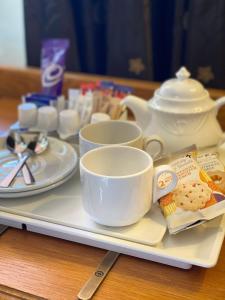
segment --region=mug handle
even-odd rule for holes
[[[153,158],[153,160],[160,157],[162,154],[165,146],[163,140],[157,135],[150,135],[152,136],[148,136],[144,137],[144,150],[150,154]],[[157,143],[159,144],[159,150],[153,155],[148,151],[148,147],[149,147],[151,143],[155,142],[154,143],[156,142]]]
[[[155,203],[162,197],[174,190],[177,184],[178,180],[178,178],[176,174],[173,170],[171,166],[167,165],[162,165],[155,168],[154,169],[153,188],[153,203]],[[162,186],[160,186],[158,180],[161,174],[164,174],[162,173],[166,173],[171,175],[171,181],[168,185]]]

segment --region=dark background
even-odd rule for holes
[[[189,69],[193,76],[209,87],[225,88],[225,61],[224,57],[225,35],[225,0],[91,0],[24,0],[27,55],[28,66],[40,66],[40,52],[42,38],[70,38],[70,47],[67,57],[67,71],[82,72],[156,81],[162,81],[174,76],[175,72],[183,65]]]

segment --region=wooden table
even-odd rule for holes
[[[81,287],[95,269],[97,265],[107,251],[83,245],[20,230],[9,228],[0,238],[0,299],[51,299],[66,300],[75,299]],[[120,256],[117,262],[95,295],[93,299],[109,300],[107,299],[120,300],[132,299],[136,300],[153,299],[191,299],[202,300],[211,299],[220,300],[225,299],[225,244],[224,242],[217,265],[210,269],[195,267],[189,270],[184,270],[123,255]],[[16,118],[16,106],[19,102],[19,97],[16,97],[13,86],[18,85],[19,91],[23,90],[24,86],[20,87],[18,81],[10,82],[12,88],[11,93],[7,92],[8,96],[1,96],[2,89],[6,95],[6,87],[1,88],[3,83],[1,79],[2,73],[0,68],[0,129],[5,130]],[[149,83],[144,83],[148,87],[141,92],[142,82],[121,80],[121,81],[140,88],[139,94],[150,93]],[[19,76],[20,84],[25,71],[10,70],[12,79],[12,74]],[[97,77],[79,75],[83,82]],[[35,70],[30,70],[32,76],[40,74]],[[8,71],[2,69],[6,74],[5,79],[8,75]],[[222,91],[214,91],[217,96]],[[152,89],[157,85],[153,84]],[[74,75],[69,74],[69,78]]]

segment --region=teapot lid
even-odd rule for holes
[[[162,84],[160,88],[155,91],[154,97],[151,102],[149,100],[149,105],[154,109],[167,112],[176,113],[198,113],[208,111],[214,107],[214,101],[210,99],[207,90],[205,90],[202,84],[196,80],[189,78],[191,74],[185,67],[181,67],[177,73],[175,78],[168,80]]]

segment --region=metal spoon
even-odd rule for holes
[[[32,141],[28,144],[27,151],[27,152],[19,161],[19,162],[11,172],[1,181],[0,186],[1,187],[5,188],[9,187],[12,182],[17,175],[20,170],[24,165],[25,163],[31,156],[40,154],[44,152],[47,148],[48,146],[48,142],[47,137],[45,133],[40,133],[36,140]]]
[[[14,137],[11,135],[8,136],[6,140],[6,145],[9,150],[13,153],[16,154],[19,159],[23,158],[22,157],[22,153],[27,149],[27,145],[25,143],[23,139],[19,134],[20,133],[15,132],[14,135]],[[25,183],[27,185],[33,184],[35,181],[35,180],[26,162],[22,168],[22,172]]]

